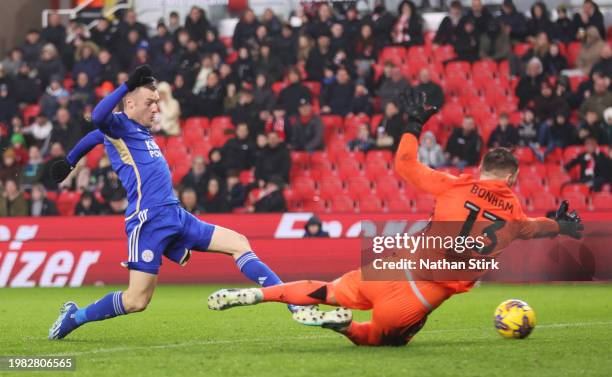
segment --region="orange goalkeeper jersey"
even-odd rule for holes
[[[419,162],[417,158],[418,142],[413,134],[403,134],[395,159],[395,169],[407,182],[422,190],[435,196],[436,201],[431,220],[432,227],[438,226],[436,234],[445,233],[452,236],[473,236],[484,233],[488,234],[486,247],[480,253],[493,258],[516,238],[526,239],[545,234],[557,234],[559,225],[553,220],[541,217],[531,218],[526,216],[518,199],[506,182],[501,180],[480,180],[466,174],[455,176],[434,170]],[[457,292],[466,291],[474,282],[455,282],[452,286]]]

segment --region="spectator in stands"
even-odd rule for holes
[[[100,74],[100,63],[97,57],[99,53],[98,47],[92,42],[87,41],[77,47],[76,54],[76,60],[72,72],[72,77],[76,78],[79,73],[83,72],[87,75],[89,80],[92,81]]]
[[[313,47],[314,43],[308,36],[304,35],[300,35],[297,40],[298,41],[297,48],[297,52],[296,59],[298,64],[305,64],[308,58]]]
[[[553,120],[542,123],[538,132],[538,144],[541,146],[546,148],[543,154],[536,152],[536,157],[542,162],[544,162],[547,156],[559,148],[563,149],[574,141],[575,137],[575,127],[569,123],[567,114],[562,112],[558,112]]]
[[[316,39],[323,34],[327,34],[332,27],[335,21],[332,9],[328,4],[322,3],[317,10],[317,14],[316,15],[311,22],[306,25],[306,32],[311,38]]]
[[[559,45],[555,43],[551,43],[547,54],[543,57],[542,61],[544,73],[548,75],[555,76],[560,76],[563,70],[568,69],[568,64],[567,60],[560,52]]]
[[[112,49],[114,40],[113,38],[113,34],[111,30],[111,26],[109,20],[105,18],[100,18],[95,25],[90,31],[91,35],[91,41],[95,43],[99,47],[103,49]]]
[[[350,41],[353,41],[352,52],[354,58],[357,65],[368,65],[375,63],[380,46],[374,36],[372,26],[368,23],[364,23],[361,27],[359,34],[356,38]]]
[[[287,76],[288,84],[280,93],[278,97],[278,104],[283,107],[289,116],[297,114],[299,105],[301,98],[311,102],[311,91],[301,83],[301,76],[299,70],[294,67],[289,69]]]
[[[426,68],[424,68],[419,71],[419,83],[416,87],[416,90],[426,93],[426,101],[427,105],[435,107],[441,109],[444,104],[444,93],[441,86],[431,80],[430,71]]]
[[[259,110],[254,103],[253,94],[251,90],[245,88],[240,91],[238,104],[231,114],[233,124],[244,123],[248,124],[251,139],[254,140],[254,136],[263,131],[263,123],[259,115]]]
[[[32,29],[27,32],[24,44],[22,44],[20,48],[23,52],[23,58],[25,62],[32,64],[38,61],[44,44],[41,38],[39,31],[34,29]]]
[[[395,101],[389,101],[384,108],[384,116],[377,128],[376,133],[376,147],[380,149],[388,149],[394,151],[397,149],[402,135],[404,126],[398,106]]]
[[[205,34],[207,30],[211,28],[211,25],[206,15],[205,10],[200,7],[196,6],[192,6],[185,20],[185,29],[189,34],[192,39],[197,40],[201,40]]]
[[[3,151],[2,156],[2,163],[0,171],[0,183],[3,184],[9,179],[19,179],[21,168],[17,162],[14,150],[12,148],[8,148]]]
[[[604,122],[604,126],[606,131],[607,143],[611,148],[612,146],[612,107],[610,107],[605,110],[603,114]]]
[[[472,0],[471,7],[468,11],[464,18],[463,23],[468,19],[473,20],[475,32],[479,37],[485,34],[491,34],[491,30],[494,23],[494,18],[487,8],[483,6],[482,1],[480,0]]]
[[[201,201],[202,206],[206,213],[223,213],[229,211],[229,204],[224,193],[223,192],[218,178],[214,177],[208,181],[207,192]]]
[[[155,60],[159,54],[161,54],[163,50],[163,47],[167,41],[172,43],[172,37],[169,32],[167,26],[162,22],[158,22],[156,29],[156,34],[150,39],[149,44],[149,50],[151,53],[151,57]]]
[[[69,95],[68,91],[63,88],[60,83],[59,79],[53,79],[50,84],[41,98],[40,103],[40,112],[48,118],[52,118],[56,115],[57,109],[61,106],[60,102],[63,104],[68,103],[69,99]]]
[[[606,34],[605,31],[604,20],[603,15],[595,2],[591,0],[585,0],[580,11],[574,14],[572,21],[573,25],[574,35],[576,39],[580,39],[580,35],[591,26],[595,27],[602,39],[604,39]]]
[[[127,39],[121,39],[122,43],[117,46],[115,54],[118,60],[119,65],[121,70],[129,71],[129,67],[131,66],[133,59],[139,47],[141,47],[141,38],[137,30],[131,29],[127,34]]]
[[[465,116],[461,128],[455,128],[449,138],[447,143],[445,156],[447,160],[451,165],[462,169],[468,166],[473,166],[477,164],[480,158],[480,154],[482,146],[482,140],[475,127],[474,119],[470,116]]]
[[[76,78],[75,86],[73,87],[72,92],[70,96],[70,102],[69,106],[70,112],[74,118],[75,117],[82,113],[87,105],[94,105],[96,101],[96,96],[94,90],[88,77],[86,73],[80,72]]]
[[[291,161],[288,149],[285,144],[281,142],[277,132],[273,131],[267,134],[267,145],[261,150],[260,154],[255,163],[255,177],[258,182],[267,181],[276,175],[281,177],[285,183],[289,183],[289,173],[291,166]]]
[[[104,180],[104,183],[100,192],[102,196],[106,202],[119,201],[123,198],[126,198],[127,194],[118,177],[117,173],[112,170],[108,171]]]
[[[81,138],[82,133],[78,123],[74,122],[71,118],[70,112],[66,109],[60,107],[57,112],[51,133],[50,141],[53,143],[57,142],[61,144],[65,150],[71,150]]]
[[[325,86],[321,96],[321,103],[322,105],[321,112],[326,113],[343,116],[343,117],[350,112],[352,108],[353,98],[355,91],[355,85],[352,81],[349,73],[346,68],[339,68],[336,73],[334,81],[329,85]]]
[[[252,84],[254,80],[255,73],[255,69],[253,61],[251,58],[249,51],[246,47],[241,47],[238,51],[238,56],[236,60],[232,65],[232,71],[234,75],[234,79],[242,85],[245,83]]]
[[[257,73],[255,80],[255,86],[253,92],[253,103],[255,107],[260,113],[264,111],[268,112],[272,110],[276,102],[276,99],[274,93],[270,87],[268,79],[265,74],[261,73]]]
[[[7,84],[0,84],[0,123],[7,123],[15,116],[19,114],[18,106],[16,102],[14,96],[9,94],[9,88]]]
[[[527,35],[528,31],[527,25],[527,21],[524,15],[516,9],[516,7],[513,2],[513,0],[503,0],[501,8],[501,13],[499,17],[500,21],[501,21],[511,26],[511,36],[512,40],[517,41],[523,41]]]
[[[103,205],[98,202],[93,193],[89,191],[86,191],[81,194],[79,201],[76,206],[75,211],[75,216],[83,216],[100,215],[104,213],[104,209]]]
[[[5,217],[28,216],[28,207],[22,191],[20,190],[15,178],[8,178],[4,183],[4,190],[0,199],[0,217]]]
[[[598,144],[603,145],[608,144],[607,131],[604,124],[600,119],[600,115],[596,112],[591,110],[586,112],[584,120],[580,125],[578,129],[578,138],[580,143],[584,143],[589,138],[595,139]]]
[[[123,193],[119,191],[114,191],[108,201],[108,211],[107,209],[109,215],[124,215],[126,209],[128,205],[128,202],[124,191]]]
[[[307,222],[304,227],[305,231],[303,238],[326,238],[330,237],[329,233],[323,230],[322,226],[322,222],[318,216],[313,215]]]
[[[381,2],[376,5],[373,12],[365,21],[371,23],[373,27],[374,37],[376,41],[376,46],[385,46],[389,44],[395,20],[394,16],[386,9],[385,5]]]
[[[606,43],[602,49],[601,52],[599,61],[593,65],[591,69],[591,73],[596,72],[602,72],[603,76],[612,77],[612,47],[610,43]]]
[[[444,166],[447,162],[441,145],[437,141],[435,135],[430,131],[426,131],[423,135],[418,151],[418,160],[422,163],[432,168],[436,168]]]
[[[472,18],[466,17],[463,22],[463,30],[459,33],[454,41],[453,47],[457,56],[452,60],[473,62],[479,59],[480,43],[480,37],[476,32],[474,20]]]
[[[540,93],[534,100],[534,111],[536,118],[536,122],[540,123],[551,120],[555,117],[555,114],[559,112],[568,113],[570,112],[569,104],[562,97],[558,97],[554,91],[552,85],[547,81],[543,81],[541,85]]]
[[[537,147],[538,137],[538,128],[535,122],[535,115],[531,109],[527,108],[521,112],[521,122],[518,127],[518,145],[524,147]]]
[[[192,161],[192,167],[188,173],[181,179],[180,186],[183,188],[191,188],[196,191],[198,198],[202,198],[206,192],[207,187],[210,176],[207,171],[206,164],[205,160],[203,156],[195,156]]]
[[[568,163],[564,165],[564,169],[569,172],[574,166],[579,165],[580,167],[580,176],[578,180],[573,182],[586,183],[591,189],[591,191],[597,192],[601,191],[602,185],[606,183],[608,176],[609,162],[607,156],[599,149],[596,138],[589,137],[584,141],[585,151],[581,153]]]
[[[544,65],[544,58],[548,55],[550,48],[550,41],[548,35],[544,32],[540,32],[533,38],[532,47],[523,55],[522,60],[528,62],[531,58],[535,57],[539,59]]]
[[[19,66],[17,75],[13,81],[13,86],[11,91],[17,103],[20,107],[31,104],[34,104],[38,102],[40,91],[38,84],[31,74],[30,64],[24,63]]]
[[[196,114],[195,103],[195,97],[192,92],[185,84],[185,80],[183,74],[178,74],[174,77],[173,88],[173,94],[174,98],[178,101],[181,112],[184,117],[188,117],[192,116]]]
[[[371,99],[369,91],[366,85],[362,82],[357,82],[355,86],[355,90],[353,100],[351,106],[350,114],[362,114],[371,115],[373,111],[372,99]]]
[[[398,7],[398,17],[393,28],[391,37],[394,44],[406,46],[419,45],[423,45],[423,22],[421,16],[417,12],[415,4],[409,0],[403,0]]]
[[[236,88],[236,84],[230,81],[225,87],[226,92],[223,103],[224,114],[232,114],[238,105],[239,101],[239,95]]]
[[[266,8],[263,13],[261,22],[266,28],[270,36],[271,37],[275,37],[281,33],[282,24],[278,16],[274,12],[271,8]]]
[[[171,35],[172,33],[172,36],[176,36],[176,32],[181,28],[182,28],[179,15],[177,11],[173,11],[169,13],[168,24],[168,30]]]
[[[211,118],[221,115],[224,95],[223,88],[220,84],[218,74],[215,72],[211,72],[208,76],[206,85],[202,91],[201,90],[195,98],[197,105],[193,107],[197,115],[205,116]]]
[[[48,21],[48,26],[42,30],[42,39],[55,45],[56,48],[61,51],[63,49],[66,38],[66,31],[64,26],[61,21],[60,15],[55,11],[49,12]]]
[[[266,118],[264,129],[266,134],[273,131],[277,133],[279,138],[281,142],[287,142],[291,141],[291,127],[285,111],[282,107],[276,105],[273,110],[271,114]]]
[[[109,50],[101,49],[97,55],[98,68],[98,72],[96,76],[90,78],[94,85],[98,86],[105,82],[109,82],[114,83],[115,80],[118,73],[118,69],[117,64]]]
[[[198,198],[196,192],[193,188],[188,187],[181,190],[180,195],[180,201],[183,208],[190,213],[194,215],[198,215],[204,212],[202,207],[198,205]]]
[[[300,100],[299,111],[299,115],[294,117],[292,129],[292,139],[291,144],[294,149],[298,151],[303,151],[312,152],[318,150],[322,150],[324,147],[324,139],[323,141],[324,127],[321,118],[313,112],[312,105],[308,99],[303,98]]]
[[[256,30],[259,25],[259,22],[256,17],[254,12],[250,9],[246,9],[238,22],[235,27],[232,42],[233,47],[236,51],[239,48],[247,45],[249,39],[251,39],[255,36]]]
[[[224,145],[222,149],[223,159],[226,171],[232,170],[239,171],[250,169],[253,165],[255,144],[249,139],[249,129],[247,123],[238,123],[236,126],[236,137],[228,140]]]
[[[207,169],[211,177],[224,178],[226,174],[225,164],[223,160],[222,148],[214,148],[209,152]]]
[[[450,4],[449,12],[447,16],[445,16],[439,26],[433,42],[435,44],[441,45],[454,44],[457,35],[463,30],[463,26],[461,22],[463,15],[463,8],[460,0],[453,0]]]
[[[277,176],[272,176],[266,183],[263,189],[259,191],[258,199],[254,204],[254,213],[261,213],[286,212],[287,208],[285,199],[283,195],[283,187],[285,183],[281,177]]]
[[[25,166],[28,162],[29,157],[29,153],[26,148],[26,144],[25,139],[22,134],[18,133],[14,133],[11,137],[11,147],[15,153],[15,159],[18,165],[21,167]]]
[[[55,77],[63,78],[66,74],[65,68],[62,62],[59,58],[58,52],[54,45],[49,43],[44,45],[41,50],[40,59],[35,64],[38,79],[40,83],[40,88],[46,88],[49,84],[52,78]]]
[[[554,35],[554,39],[561,43],[568,43],[574,40],[576,33],[572,21],[569,17],[566,5],[562,4],[557,7],[557,18],[553,25]]]
[[[131,64],[128,69],[129,73],[133,71],[138,67],[145,64],[150,64],[150,59],[148,51],[145,45],[140,45],[137,49],[135,55],[132,60]]]
[[[539,33],[542,32],[546,33],[550,40],[551,39],[556,38],[557,34],[555,25],[552,23],[547,7],[545,3],[541,1],[538,1],[532,5],[531,10],[531,18],[527,22],[527,39],[529,42],[533,42],[533,38]]]
[[[529,105],[541,91],[542,83],[544,81],[545,77],[543,73],[543,67],[541,61],[536,57],[530,59],[527,64],[526,73],[520,80],[516,88],[516,95],[519,99],[519,108],[523,109]]]
[[[165,135],[173,136],[177,136],[181,133],[180,124],[181,109],[178,101],[173,97],[171,88],[169,84],[165,82],[160,82],[158,85],[158,90],[160,98],[159,105],[159,112],[161,129]]]
[[[491,134],[487,143],[487,147],[491,148],[496,147],[501,147],[512,148],[518,144],[518,134],[517,130],[510,122],[509,117],[507,113],[501,113],[499,117],[499,121],[498,125]]]
[[[271,48],[269,44],[262,44],[259,49],[259,56],[255,65],[255,71],[258,75],[262,75],[266,78],[268,82],[276,82],[282,79],[284,68],[281,60],[271,53]]]
[[[227,56],[227,50],[225,46],[222,41],[218,38],[216,30],[211,28],[206,31],[205,38],[205,42],[200,48],[201,54],[207,54],[213,56],[218,55],[221,59],[225,59]]]
[[[348,40],[344,34],[344,29],[342,23],[336,21],[331,28],[331,33],[330,48],[333,53],[335,53],[339,50],[345,50],[349,44]]]
[[[28,203],[29,211],[29,216],[37,217],[44,216],[54,216],[59,214],[56,206],[54,202],[46,198],[46,190],[42,184],[36,184],[32,187],[31,194],[31,198]]]
[[[309,51],[305,66],[305,69],[309,80],[314,81],[321,81],[324,77],[324,68],[330,68],[333,64],[333,59],[334,55],[330,48],[330,37],[326,34],[320,34],[318,37],[316,46]]]
[[[2,60],[0,64],[5,73],[9,76],[13,77],[17,75],[19,70],[20,66],[25,63],[23,59],[23,52],[20,48],[16,47],[9,52],[6,58]]]
[[[244,206],[245,199],[246,193],[246,188],[240,181],[239,177],[238,172],[234,171],[228,171],[226,181],[226,191],[227,201],[229,205],[229,209],[230,211]]]
[[[116,35],[117,33],[117,40],[124,41],[130,32],[133,30],[137,32],[140,39],[148,39],[148,31],[146,26],[138,21],[136,12],[132,9],[128,9],[125,13],[117,28]]]
[[[592,74],[593,80],[593,91],[581,105],[579,111],[581,116],[584,117],[587,111],[591,110],[601,115],[606,108],[612,106],[612,93],[610,90],[610,77],[606,77],[599,73]]]
[[[32,189],[32,185],[40,181],[42,173],[44,161],[40,149],[34,145],[29,148],[28,162],[21,171],[20,176],[20,186],[26,190]]]
[[[366,123],[359,125],[357,131],[356,137],[348,142],[348,146],[349,150],[354,151],[368,152],[370,150],[374,148],[376,144],[374,139],[371,137],[369,127]]]
[[[283,66],[293,66],[296,62],[297,49],[296,46],[296,38],[293,31],[292,27],[288,24],[284,24],[281,31],[280,35],[275,37],[272,42],[271,54],[278,58]]]
[[[409,82],[404,78],[399,67],[396,66],[391,63],[385,65],[385,73],[381,78],[380,85],[378,91],[382,109],[386,108],[386,104],[391,101],[397,100],[400,94],[405,93],[411,89]]]
[[[602,51],[607,44],[605,41],[600,35],[595,26],[589,26],[581,39],[582,41],[581,48],[575,63],[577,68],[582,70],[585,75],[589,75],[593,66],[601,59]]]
[[[31,139],[33,144],[34,143],[42,149],[44,154],[47,148],[50,138],[53,127],[52,123],[48,119],[46,115],[41,112],[36,118],[34,122],[28,126],[23,129],[23,134],[29,136],[28,139]]]

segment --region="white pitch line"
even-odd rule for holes
[[[269,342],[271,338],[259,339],[256,338],[252,339],[237,339],[233,340],[229,339],[224,340],[222,339],[185,342],[143,346],[123,347],[103,348],[78,352],[51,354],[48,356],[76,356],[90,354],[111,353],[142,349],[148,350],[153,349],[164,349],[185,347],[192,346],[220,345],[227,344],[252,344]],[[539,329],[570,327],[587,327],[612,325],[612,321],[596,321],[592,322],[585,322],[565,323],[547,324],[535,326]],[[298,336],[287,338],[277,338],[273,341],[292,341],[315,340],[339,337],[336,335],[312,335],[310,336]],[[424,330],[423,334],[448,333],[470,331],[487,330],[490,328],[478,327],[470,328],[450,329]]]

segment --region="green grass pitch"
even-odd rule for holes
[[[610,376],[612,372],[612,285],[483,285],[468,293],[455,296],[433,313],[424,328],[407,347],[356,347],[343,337],[330,331],[302,326],[292,321],[284,305],[270,304],[213,312],[206,308],[206,297],[219,286],[159,286],[150,306],[145,312],[84,326],[62,341],[47,341],[47,330],[56,317],[61,302],[72,299],[82,306],[119,287],[96,287],[48,289],[0,289],[0,355],[72,355],[76,357],[77,372],[12,372],[0,371],[0,375],[135,376],[309,376],[539,376]],[[538,324],[529,338],[524,340],[502,339],[493,329],[492,314],[498,304],[508,298],[524,299],[535,309]],[[357,319],[367,318],[368,313],[357,313]]]

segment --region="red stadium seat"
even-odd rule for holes
[[[303,199],[301,200],[312,199],[315,195],[315,182],[311,178],[307,177],[297,177],[292,183],[292,187],[294,191],[296,198]]]
[[[435,198],[428,194],[421,194],[416,197],[414,211],[418,213],[430,213],[433,211],[435,204]]]
[[[40,112],[40,106],[36,104],[32,105],[29,105],[25,107],[22,111],[24,125],[29,125],[35,116],[36,117]]]
[[[520,192],[526,196],[531,196],[540,192],[544,192],[544,186],[540,177],[538,176],[533,176],[519,175],[519,188]]]
[[[531,164],[535,159],[533,152],[530,148],[526,147],[519,147],[515,149],[513,153],[518,160],[520,164]]]
[[[393,155],[391,151],[387,150],[371,150],[373,151],[369,151],[366,155],[366,163],[368,163],[372,161],[383,161],[384,163],[391,164],[393,161]]]
[[[353,177],[347,180],[348,186],[348,193],[352,196],[356,198],[360,198],[364,196],[372,194],[372,190],[370,182],[367,178],[360,176],[356,176],[358,177]]]
[[[562,189],[562,196],[575,192],[579,192],[580,194],[584,196],[588,196],[590,192],[590,188],[587,184],[581,183],[569,183],[565,185],[564,185]]]
[[[309,156],[307,152],[296,151],[292,151],[290,155],[292,162],[293,165],[298,165],[296,166],[304,167],[308,166],[309,158]]]
[[[406,213],[411,212],[411,205],[409,200],[401,197],[397,197],[387,201],[387,206],[388,212],[395,213]]]
[[[514,52],[516,56],[522,57],[532,47],[531,44],[527,43],[518,43],[514,45]]]
[[[547,211],[556,209],[556,200],[554,196],[547,192],[541,192],[532,196],[530,201],[532,209],[538,211]]]
[[[567,60],[570,67],[574,67],[575,65],[576,60],[580,52],[581,48],[581,43],[579,42],[570,42],[567,47]]]
[[[319,82],[315,81],[303,81],[302,84],[309,89],[313,97],[319,97],[321,92],[321,85]]]
[[[342,130],[343,128],[344,121],[342,117],[338,115],[324,115],[320,117],[325,128],[331,128],[335,130]]]
[[[221,128],[234,128],[234,126],[232,123],[231,117],[227,116],[217,116],[212,119],[210,123],[210,127],[214,129]]]
[[[354,212],[354,205],[353,201],[349,196],[345,195],[336,195],[331,201],[331,212],[340,213],[345,213]]]
[[[453,76],[459,74],[466,78],[470,77],[471,69],[470,63],[463,61],[457,61],[453,62],[449,62],[446,66],[445,71],[447,76]]]
[[[330,199],[335,196],[343,193],[343,188],[341,180],[337,177],[326,177],[320,182],[319,193],[322,199]]]
[[[608,211],[612,210],[612,194],[608,193],[595,193],[592,197],[592,206],[594,210],[601,211]]]
[[[382,212],[383,208],[382,202],[381,202],[380,198],[375,195],[369,194],[371,195],[360,197],[358,203],[359,213],[373,213]]]
[[[359,114],[357,115],[350,115],[345,117],[343,131],[345,139],[348,140],[354,139],[357,135],[358,131],[360,125],[365,124],[370,130],[370,119],[368,115],[364,114]]]
[[[562,199],[569,200],[570,210],[576,209],[577,210],[582,210],[587,209],[587,196],[579,191],[566,191],[565,189],[563,190]]]
[[[384,47],[381,52],[378,59],[380,63],[384,64],[387,62],[392,62],[396,65],[401,65],[405,59],[406,55],[406,50],[404,47],[394,46]]]
[[[75,211],[75,207],[80,199],[81,193],[77,192],[69,191],[65,191],[58,195],[57,199],[56,204],[58,211],[61,216],[73,216]]]
[[[361,175],[361,171],[359,167],[359,164],[356,160],[348,159],[339,162],[337,166],[338,175],[343,179],[347,180],[351,177]]]
[[[384,160],[380,159],[374,159],[366,162],[364,171],[367,178],[371,180],[378,180],[382,176],[389,175],[390,171],[389,170],[388,165]]]
[[[376,191],[379,197],[385,200],[389,201],[393,199],[399,197],[400,191],[398,183],[393,176],[383,176],[376,181]]]
[[[442,63],[455,57],[456,57],[456,54],[452,45],[442,45],[435,48],[432,50],[433,56],[435,61]]]
[[[444,81],[444,90],[448,92],[459,93],[467,86],[471,84],[469,82],[462,73],[454,73],[452,74],[447,74]]]
[[[326,207],[324,201],[317,197],[316,198],[312,198],[303,202],[302,205],[302,210],[304,211],[316,213],[322,213],[326,211]]]
[[[239,180],[242,184],[247,185],[253,182],[255,182],[255,178],[254,169],[250,169],[248,170],[244,170],[240,171],[239,178]]]
[[[576,157],[585,150],[584,146],[576,145],[566,147],[563,151],[563,159],[564,163],[568,163]]]
[[[449,103],[444,105],[441,110],[442,122],[444,125],[451,126],[460,126],[463,121],[463,115],[464,117],[463,109],[460,105],[456,104]]]
[[[202,130],[209,128],[210,124],[210,122],[208,118],[204,117],[190,117],[185,120],[184,128],[198,128]]]
[[[577,91],[580,84],[588,79],[588,76],[576,76],[574,75],[569,77],[570,83],[570,87],[572,91]]]

